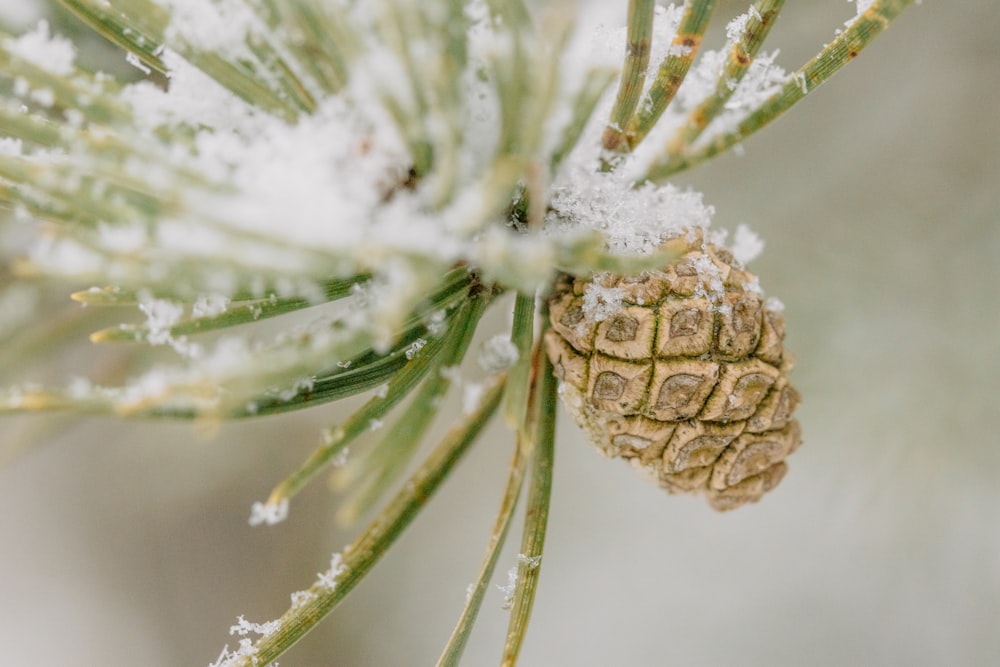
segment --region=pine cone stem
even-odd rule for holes
[[[518,561],[517,578],[507,635],[501,660],[501,667],[514,667],[525,637],[537,587],[545,541],[552,481],[557,400],[557,384],[551,363],[539,344],[534,355],[537,365],[533,381],[530,417],[534,424],[531,452],[530,482],[526,502],[526,515]]]
[[[484,559],[477,577],[470,590],[468,599],[457,624],[437,663],[437,667],[457,667],[477,617],[497,564],[501,550],[505,542],[521,490],[531,449],[532,441],[528,435],[518,432],[514,453],[509,468],[508,478],[497,515],[495,519]]]

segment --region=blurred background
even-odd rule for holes
[[[719,516],[698,499],[666,496],[620,462],[602,460],[562,414],[548,540],[534,616],[520,663],[528,667],[686,665],[1000,665],[1000,436],[996,431],[1000,322],[1000,3],[972,0],[958,4],[929,1],[910,9],[854,63],[776,123],[748,141],[745,156],[726,155],[682,177],[716,207],[716,227],[746,223],[766,240],[767,249],[752,265],[767,292],[785,302],[805,444],[793,457],[787,479],[757,505]],[[226,425],[211,433],[188,425],[79,420],[67,426],[49,415],[0,422],[0,435],[8,445],[27,430],[52,428],[45,444],[5,462],[0,477],[0,665],[205,665],[216,658],[239,614],[254,622],[274,619],[355,534],[334,524],[335,498],[319,483],[296,499],[288,522],[267,530],[247,526],[248,508],[315,446],[318,429],[336,420],[337,406],[269,420]],[[283,666],[383,667],[433,664],[456,619],[483,553],[511,451],[511,435],[497,425],[469,456],[378,568],[325,623],[281,660]],[[789,71],[812,56],[855,11],[849,2],[788,3],[767,43]],[[496,664],[507,625],[500,590],[490,592],[464,664]],[[0,18],[25,25],[53,9],[36,0],[0,0]],[[716,10],[715,45],[727,20],[746,9],[746,2],[722,1]],[[591,19],[623,22],[625,1],[596,3]],[[495,583],[504,584],[520,538],[515,526]]]

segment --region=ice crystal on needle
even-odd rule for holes
[[[268,525],[274,525],[282,522],[288,517],[289,504],[286,498],[281,502],[274,504],[258,502],[254,502],[251,509],[251,515],[248,521],[249,525],[256,526],[263,524]]]

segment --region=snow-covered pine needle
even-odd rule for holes
[[[671,152],[669,146],[645,171],[643,178],[655,181],[663,181],[670,175],[691,167],[732,147],[769,123],[822,84],[845,65],[855,59],[904,9],[913,4],[914,0],[874,0],[861,12],[826,46],[814,58],[786,78],[782,87],[765,101],[759,104],[734,127],[704,138],[694,146],[688,146],[681,152]]]
[[[685,6],[685,11],[666,56],[660,65],[659,70],[637,112],[629,121],[625,129],[627,140],[626,150],[631,150],[641,142],[657,122],[676,94],[684,80],[691,65],[699,51],[705,30],[715,6],[715,0],[690,0]],[[618,149],[623,150],[620,144]]]
[[[611,111],[608,125],[604,132],[602,142],[605,149],[615,152],[625,139],[624,131],[636,108],[643,90],[652,47],[653,22],[656,4],[653,0],[630,0],[628,10],[626,53],[617,94]]]
[[[669,148],[670,153],[678,153],[695,142],[700,135],[727,105],[743,78],[751,68],[755,58],[784,4],[784,0],[757,0],[747,13],[732,20],[727,28],[727,58],[719,74],[715,89],[705,100],[689,113],[687,122],[677,130]]]

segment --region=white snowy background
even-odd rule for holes
[[[746,145],[746,155],[717,158],[678,180],[703,192],[721,228],[747,223],[768,242],[753,266],[767,292],[785,302],[805,442],[782,485],[756,506],[717,516],[699,499],[666,496],[620,462],[601,460],[565,415],[560,424],[553,506],[538,598],[521,664],[527,667],[685,665],[995,665],[1000,658],[1000,439],[995,430],[995,380],[1000,363],[1000,90],[999,5],[977,0],[960,4],[928,1],[907,11],[858,61]],[[210,435],[186,425],[83,421],[0,471],[0,665],[200,665],[215,659],[239,613],[258,622],[274,618],[354,534],[333,524],[334,499],[319,483],[296,499],[287,522],[269,529],[248,527],[247,510],[307,454],[337,409],[229,425]],[[377,569],[323,625],[283,658],[280,664],[381,667],[432,664],[451,630],[483,552],[510,454],[510,435],[499,425],[491,430]],[[810,57],[854,9],[840,0],[788,4],[767,42],[788,70]],[[468,666],[495,664],[507,626],[502,591],[493,589],[466,655]],[[0,0],[0,16],[31,21],[33,1]],[[720,43],[725,19],[745,10],[745,2],[720,1],[714,43]],[[39,424],[39,417],[0,423],[0,438]],[[598,3],[609,22],[624,14],[624,3]],[[517,559],[514,533],[495,583]]]

